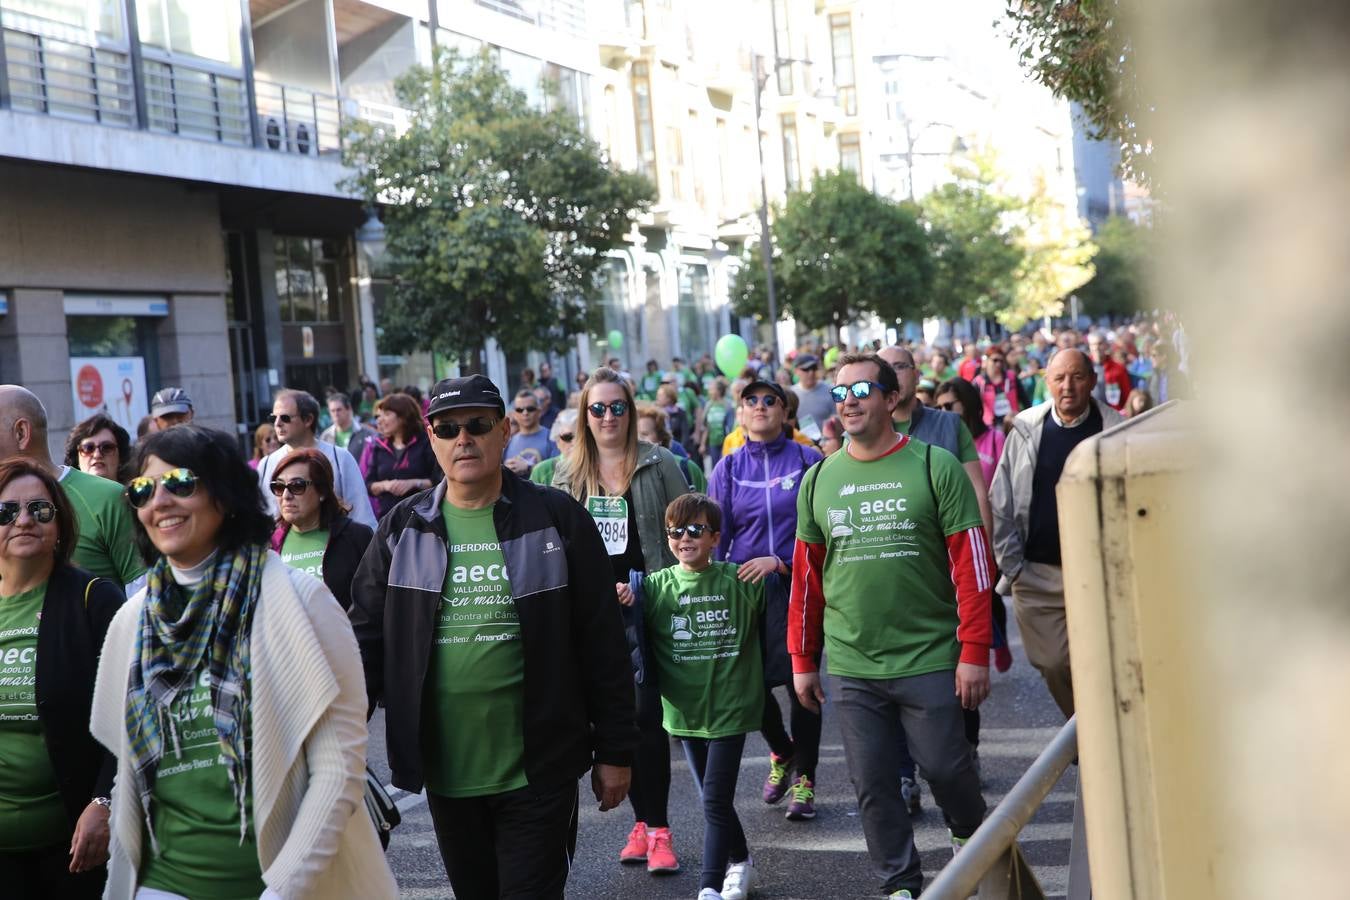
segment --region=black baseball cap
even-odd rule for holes
[[[786,393],[782,386],[775,382],[761,379],[756,379],[745,385],[740,394],[742,398],[759,388],[767,388],[777,396],[779,400],[786,406],[787,400]]]
[[[452,409],[472,407],[495,407],[500,415],[505,415],[505,404],[501,394],[496,385],[488,378],[480,374],[468,375],[470,376],[444,379],[434,385],[430,393],[430,401],[426,416],[429,421],[439,413]]]
[[[819,361],[815,355],[805,353],[798,356],[793,364],[796,369],[807,369],[819,366]]]

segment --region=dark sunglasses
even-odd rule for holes
[[[571,432],[560,434],[558,440],[561,442],[570,442],[574,440],[575,434]]]
[[[473,436],[480,436],[489,434],[497,425],[500,420],[488,417],[474,417],[463,423],[452,421],[439,423],[432,426],[432,432],[437,438],[445,440],[453,440],[459,437],[462,430]]]
[[[168,471],[157,479],[147,476],[140,476],[130,481],[125,492],[131,506],[138,509],[144,507],[154,496],[157,484],[161,484],[172,495],[179,498],[186,498],[192,496],[198,483],[198,477],[188,469],[179,467]]]
[[[91,457],[96,455],[109,455],[117,450],[117,444],[113,442],[104,442],[98,443],[91,441],[87,441],[78,445],[78,450],[80,454],[87,457]]]
[[[879,389],[883,394],[887,391],[885,386],[873,381],[863,380],[847,385],[835,385],[829,390],[834,403],[844,403],[850,393],[858,399],[865,399],[871,395],[873,388]]]
[[[1006,365],[1006,359],[1001,356],[991,356],[986,358],[987,361]]]
[[[31,518],[41,524],[47,524],[53,521],[56,513],[56,506],[49,501],[34,499],[22,504],[18,501],[6,501],[0,502],[0,526],[8,526],[14,523],[17,519],[21,509],[26,507]]]
[[[746,406],[755,407],[762,403],[765,408],[772,408],[779,404],[779,399],[774,395],[762,395],[756,394],[744,397],[743,402]]]
[[[603,419],[607,409],[615,418],[621,418],[627,414],[629,407],[628,401],[623,400],[617,400],[606,404],[599,402],[591,403],[587,408],[591,416],[599,419]]]
[[[517,414],[522,414],[538,412],[539,407],[535,406],[529,407],[515,407],[514,409]]]
[[[289,490],[293,496],[299,496],[304,494],[309,486],[315,483],[311,480],[297,477],[287,480],[276,479],[269,483],[269,488],[274,496],[281,497],[284,491]]]
[[[707,532],[711,532],[711,526],[700,523],[680,526],[670,526],[666,528],[666,533],[668,537],[678,539],[683,537],[686,532],[693,538],[700,538]]]
[[[268,416],[266,420],[270,423],[274,425],[279,422],[283,424],[289,424],[294,417],[289,414],[273,414]]]

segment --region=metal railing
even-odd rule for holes
[[[252,145],[253,139],[245,80],[186,63],[144,59],[142,69],[144,80],[148,128],[153,131],[243,146]]]
[[[126,53],[81,44],[6,27],[2,34],[4,68],[3,77],[8,82],[7,103],[15,109],[124,127],[135,125],[135,106],[130,61]]]
[[[974,895],[983,900],[1043,900],[1045,894],[1017,844],[1017,838],[1078,754],[1076,717],[1070,719],[958,853],[923,893],[925,900],[963,900]],[[1071,844],[1067,900],[1087,900],[1090,896],[1080,788],[1077,792],[1074,814],[1074,832]]]
[[[258,125],[264,147],[271,150],[312,156],[341,153],[343,136],[342,104],[337,96],[255,79]]]

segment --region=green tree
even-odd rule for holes
[[[1032,196],[1026,200],[1024,225],[1019,241],[1024,254],[1015,279],[1015,288],[1011,303],[996,313],[996,317],[1006,328],[1017,329],[1030,320],[1062,314],[1065,298],[1090,280],[1094,274],[1092,262],[1097,249],[1091,240],[1090,230],[1077,214],[1049,196],[1043,181],[1038,181]]]
[[[780,315],[790,315],[806,329],[849,324],[873,314],[888,322],[921,315],[932,277],[932,264],[925,234],[912,209],[876,195],[860,185],[852,172],[835,172],[817,176],[810,190],[791,193],[784,207],[776,209],[771,230],[775,245],[774,274]],[[767,296],[762,260],[754,245],[738,278],[735,291],[738,315],[767,317]]]
[[[1153,107],[1142,95],[1136,75],[1136,53],[1120,14],[1120,0],[1006,0],[1005,29],[1023,67],[1057,96],[1079,102],[1096,138],[1120,142],[1124,172],[1138,182],[1149,183]]]
[[[1076,291],[1084,313],[1095,318],[1104,315],[1127,316],[1148,306],[1146,272],[1153,256],[1152,233],[1148,227],[1136,224],[1124,217],[1112,216],[1102,224],[1094,238],[1099,250],[1093,261],[1096,273],[1092,280]]]
[[[634,217],[654,200],[655,190],[645,178],[609,168],[600,147],[564,111],[537,111],[485,53],[465,60],[452,51],[438,50],[432,68],[416,67],[398,79],[394,88],[400,104],[411,111],[411,126],[402,135],[357,122],[344,161],[359,172],[346,185],[372,204],[382,204],[393,290],[382,310],[380,343],[385,350],[435,350],[472,360],[491,336],[508,354],[538,349],[564,350],[569,336],[596,326],[593,301],[605,251],[619,246]]]
[[[920,201],[921,217],[928,230],[935,271],[933,283],[925,310],[928,315],[952,318],[968,314],[991,318],[1011,304],[1016,288],[1016,276],[1025,254],[1021,245],[1023,200],[1002,194],[996,186],[998,175],[992,154],[972,153],[954,172],[955,180],[936,189]]]

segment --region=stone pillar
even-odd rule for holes
[[[178,386],[184,388],[194,403],[195,423],[235,433],[237,417],[233,404],[233,388],[225,300],[222,294],[174,294],[170,300],[170,315],[160,323],[159,346],[161,384],[153,387]]]

